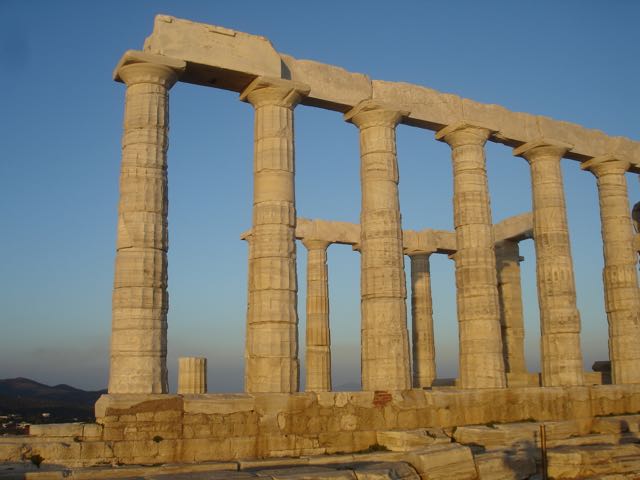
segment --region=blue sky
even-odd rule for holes
[[[546,115],[639,140],[640,2],[631,0],[491,1],[398,1],[248,2],[162,1],[0,1],[0,45],[0,253],[0,378],[26,376],[50,384],[63,382],[90,389],[106,386],[124,86],[111,80],[111,72],[124,50],[139,49],[151,31],[154,14],[162,13],[266,36],[279,52],[341,66],[377,79],[411,82],[515,110]],[[252,109],[230,92],[178,83],[171,91],[169,311],[169,369],[173,389],[178,355],[206,355],[209,359],[210,391],[241,391],[246,299],[246,246],[238,238],[251,222]],[[301,106],[296,110],[297,204],[299,216],[357,222],[359,217],[358,132],[336,113]],[[586,367],[607,356],[607,329],[602,297],[600,224],[595,179],[568,159],[563,164],[572,246],[583,329],[582,341]],[[435,141],[431,132],[401,125],[398,130],[401,205],[404,229],[452,228],[452,181],[448,146]],[[357,382],[359,367],[359,255],[344,246],[331,246],[329,256],[334,385]],[[494,222],[531,209],[529,166],[503,146],[488,144],[487,155]],[[444,256],[433,256],[432,275],[439,376],[454,376],[457,368],[457,336],[453,263]],[[522,243],[527,360],[531,370],[537,370],[539,333],[533,243]],[[304,345],[305,248],[298,245],[300,340]],[[628,177],[631,203],[640,200],[640,186],[634,174]]]

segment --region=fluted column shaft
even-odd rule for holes
[[[168,388],[166,363],[168,294],[167,289],[167,256],[168,244],[167,215],[168,211],[167,178],[168,91],[177,80],[180,72],[165,65],[149,63],[133,63],[120,67],[118,75],[127,86],[122,147],[122,159],[120,179],[120,192],[113,300],[109,393],[166,393]]]
[[[203,394],[207,393],[207,359],[203,357],[181,357],[179,360],[178,385],[177,394]]]
[[[597,157],[585,163],[581,166],[591,171],[597,178],[599,197],[604,259],[603,279],[606,309],[609,327],[609,351],[611,363],[612,382],[617,384],[640,383],[640,296],[636,268],[636,254],[633,244],[634,237],[629,207],[629,201],[625,174],[629,166],[628,162],[609,157]]]
[[[304,239],[303,243],[307,249],[307,285],[306,318],[306,391],[318,392],[331,390],[331,363],[328,284],[327,251],[328,241]]]
[[[362,202],[361,211],[361,307],[362,313],[361,336],[361,373],[363,390],[401,390],[411,388],[408,337],[406,322],[406,290],[403,255],[401,220],[399,204],[395,127],[404,113],[378,104],[372,101],[364,101],[346,114],[345,119],[354,123],[360,131],[361,175]]]
[[[268,79],[260,77],[252,82],[241,95],[241,99],[252,104],[255,108],[254,151],[254,187],[249,289],[245,361],[245,391],[250,392],[294,392],[298,390],[299,369],[297,336],[298,332],[295,230],[296,221],[294,179],[294,154],[293,109],[308,90],[304,85],[280,79]]]
[[[428,253],[410,255],[411,265],[411,298],[412,320],[413,386],[417,388],[431,387],[436,377],[435,351],[433,321],[433,315],[429,257]]]
[[[497,243],[495,247],[497,268],[498,286],[503,347],[503,355],[506,373],[527,373],[524,348],[524,320],[522,296],[519,245],[514,241],[506,240]]]
[[[514,150],[514,154],[523,156],[529,162],[531,169],[534,226],[533,231],[536,254],[536,270],[541,329],[541,348],[542,382],[543,386],[583,385],[583,365],[580,342],[580,316],[576,303],[576,291],[569,236],[561,167],[561,160],[569,146],[543,142],[536,142],[524,145]]]
[[[456,234],[457,250],[455,254],[457,298],[460,350],[460,387],[465,388],[489,388],[506,386],[502,347],[492,221],[487,179],[484,145],[490,134],[489,130],[465,124],[448,126],[436,134],[437,139],[447,142],[452,148],[454,191],[454,225]]]

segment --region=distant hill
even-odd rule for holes
[[[19,414],[29,421],[34,422],[42,418],[42,413],[49,413],[48,421],[60,422],[77,420],[81,421],[93,419],[95,402],[107,390],[93,391],[86,391],[64,384],[49,386],[26,378],[0,379],[0,415]]]

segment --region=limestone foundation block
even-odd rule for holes
[[[472,452],[468,447],[456,444],[450,444],[448,445],[438,445],[432,446],[420,451],[411,452],[407,454],[407,458],[411,464],[421,476],[421,478],[444,480],[456,479],[459,480],[473,480],[477,479],[477,474]]]
[[[456,233],[457,251],[453,256],[456,264],[456,281],[460,347],[459,355],[460,387],[465,388],[504,388],[506,383],[500,323],[500,315],[493,230],[488,187],[484,146],[491,132],[485,128],[458,122],[437,132],[436,138],[449,144],[452,150],[454,189],[454,224]]]
[[[203,357],[179,357],[178,386],[177,394],[203,394],[207,393],[207,359]]]
[[[562,479],[574,479],[592,477],[608,474],[625,474],[636,473],[640,471],[640,444],[623,444],[621,445],[600,445],[573,447],[560,447],[547,451],[548,472],[549,478]]]
[[[590,159],[582,165],[582,169],[589,169],[597,178],[602,229],[604,261],[603,278],[605,298],[605,306],[609,327],[609,352],[611,363],[612,383],[640,383],[640,369],[637,364],[640,360],[640,293],[637,274],[637,257],[633,243],[634,239],[631,215],[629,209],[629,200],[625,175],[629,168],[629,162],[609,156]]]
[[[569,238],[565,200],[560,162],[563,156],[569,149],[567,145],[542,140],[525,144],[514,150],[514,155],[522,156],[529,162],[531,169],[537,283],[540,313],[542,380],[544,386],[582,385],[584,381],[580,340],[580,315],[577,308],[575,283]]]
[[[360,138],[362,206],[361,211],[361,304],[362,314],[361,337],[361,373],[363,390],[403,390],[411,387],[408,335],[406,321],[406,292],[401,221],[398,188],[398,172],[395,129],[398,122],[406,113],[372,101],[364,101],[345,114],[345,120],[352,122],[359,128]]]

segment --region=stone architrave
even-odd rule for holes
[[[360,138],[362,202],[361,209],[361,297],[362,322],[361,327],[361,377],[363,390],[403,390],[411,388],[408,336],[406,321],[406,290],[401,222],[398,189],[399,180],[396,153],[396,125],[406,113],[367,99],[345,114],[345,120],[353,123],[359,128]]]
[[[322,240],[304,239],[303,243],[307,249],[307,289],[306,312],[306,391],[316,392],[331,391],[331,363],[328,284],[327,251],[330,242]]]
[[[610,156],[594,158],[582,164],[582,168],[590,170],[597,178],[600,207],[604,260],[603,278],[606,309],[609,327],[609,349],[611,364],[612,382],[616,384],[640,383],[640,296],[636,268],[636,254],[633,242],[634,238],[625,173],[629,167],[629,162]]]
[[[436,138],[449,144],[452,150],[454,189],[454,224],[456,235],[457,251],[453,256],[455,261],[459,329],[460,383],[461,388],[504,388],[506,384],[502,348],[494,239],[486,170],[484,146],[491,132],[485,128],[463,123],[447,126],[436,133]]]
[[[168,295],[167,290],[167,258],[168,242],[167,219],[168,208],[167,187],[168,109],[169,91],[185,68],[184,62],[150,54],[130,55],[125,54],[116,71],[116,78],[127,84],[124,120],[117,241],[113,298],[110,374],[108,390],[110,394],[139,394],[166,393],[168,389],[166,360]]]
[[[257,77],[241,94],[240,99],[251,103],[255,110],[254,137],[254,189],[249,288],[245,360],[245,390],[250,393],[265,392],[294,392],[298,390],[299,369],[297,336],[298,331],[295,228],[296,222],[294,176],[294,153],[293,110],[309,89],[305,84],[275,78]]]
[[[524,319],[522,297],[520,263],[522,259],[519,253],[519,246],[516,241],[504,240],[495,244],[499,298],[503,348],[503,355],[506,373],[517,374],[527,374],[524,347]]]
[[[418,388],[431,387],[436,377],[435,348],[433,322],[433,315],[430,270],[429,253],[410,254],[411,268],[411,301],[412,323],[413,387]]]
[[[203,357],[179,357],[178,387],[177,394],[203,394],[207,393],[207,359]]]
[[[544,141],[537,141],[525,144],[515,149],[514,155],[523,157],[529,162],[531,171],[534,225],[534,241],[536,253],[536,270],[541,329],[541,362],[543,386],[557,386],[580,385],[584,384],[583,363],[580,342],[580,316],[576,303],[576,293],[561,168],[561,158],[570,149],[570,145]]]

